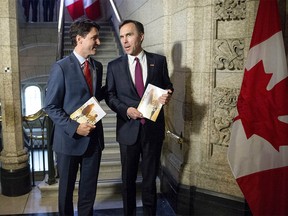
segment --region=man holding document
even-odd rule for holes
[[[167,91],[159,97],[158,101],[163,105],[167,104],[170,100],[173,89],[168,73],[166,58],[160,55],[144,51],[141,44],[144,38],[144,27],[140,22],[133,20],[125,20],[119,27],[121,43],[126,54],[112,61],[108,64],[106,85],[107,89],[107,103],[110,108],[117,113],[117,140],[120,145],[120,149],[122,169],[122,182],[124,215],[136,215],[136,181],[139,163],[141,157],[142,186],[142,199],[144,215],[156,215],[157,202],[156,179],[159,167],[162,146],[165,135],[165,128],[164,111],[161,109],[155,122],[143,117],[143,114],[137,108],[149,83]]]
[[[45,110],[53,122],[55,127],[53,142],[53,149],[56,153],[57,159],[57,165],[59,176],[59,193],[58,197],[59,215],[74,215],[73,200],[73,193],[78,170],[80,165],[80,178],[78,192],[78,215],[93,215],[93,207],[96,195],[97,183],[102,152],[104,145],[103,127],[100,119],[96,124],[85,122],[79,123],[76,119],[72,121],[71,114],[85,105],[88,100],[95,97],[98,101],[103,100],[105,92],[102,83],[103,65],[89,56],[95,55],[97,48],[100,44],[99,34],[100,26],[91,20],[85,19],[80,19],[75,21],[71,24],[69,33],[74,49],[70,55],[58,61],[52,66],[50,76],[48,81],[45,102]],[[100,114],[94,113],[95,118]]]

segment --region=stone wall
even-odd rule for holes
[[[39,83],[46,83],[49,73],[52,64],[56,61],[57,47],[58,38],[57,31],[57,23],[56,22],[52,23],[26,23],[19,26],[19,46],[20,62],[21,80],[22,84]]]

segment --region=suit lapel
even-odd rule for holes
[[[125,55],[124,55],[122,59],[123,63],[120,64],[120,68],[121,66],[120,70],[124,71],[126,76],[127,76],[127,79],[129,79],[130,84],[134,86],[134,83],[132,78],[131,75],[129,67],[128,58],[127,54]]]
[[[97,81],[99,70],[95,62],[96,61],[91,61],[92,63],[93,69],[92,67],[93,75],[93,86],[95,83],[96,86],[93,88],[97,89],[97,85],[98,82]],[[95,95],[95,91],[94,89],[94,93]]]
[[[136,88],[134,84],[134,82],[131,76],[128,60],[128,57],[126,53],[122,58],[121,61],[122,61],[119,65],[119,70],[124,72],[125,73],[123,78],[128,77],[126,78],[130,81],[128,81],[133,88],[135,93],[136,94],[138,95]]]
[[[80,84],[85,88],[86,88],[87,92],[91,93],[90,92],[90,91],[85,78],[80,64],[78,60],[74,54],[73,53],[70,55],[71,69],[73,71],[75,71],[75,75],[77,79],[78,79]]]
[[[151,77],[153,73],[155,64],[155,59],[154,59],[152,54],[145,52],[147,61],[147,77],[145,85],[145,90],[148,84],[149,82],[150,84]]]

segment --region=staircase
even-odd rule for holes
[[[102,153],[102,157],[99,174],[97,189],[97,200],[117,199],[121,200],[121,171],[120,154],[119,145],[116,141],[116,114],[106,105],[105,101],[101,101],[100,103],[102,107],[103,107],[107,114],[102,120],[104,132],[105,147]],[[108,62],[114,59],[119,56],[119,50],[118,46],[113,29],[112,25],[107,22],[98,22],[101,28],[100,31],[100,42],[95,59],[99,61],[103,64],[103,85],[105,85],[105,81],[107,72],[107,66]]]

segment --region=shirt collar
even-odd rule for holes
[[[128,55],[128,58],[129,64],[133,64],[134,61],[136,57],[141,61],[139,62],[143,61],[143,59],[145,55],[145,53],[143,49],[137,56]]]
[[[80,64],[80,65],[84,64],[84,63],[86,59],[78,54],[75,50],[73,50],[73,54],[75,55],[78,60]],[[88,60],[90,59],[88,58],[87,58]]]

